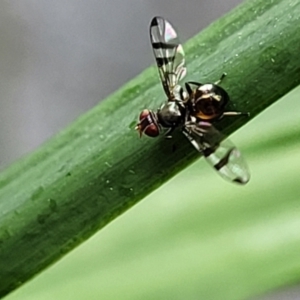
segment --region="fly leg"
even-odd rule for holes
[[[228,74],[224,72],[219,79],[219,80],[214,83],[216,85],[220,85],[227,75]]]
[[[193,90],[191,86],[192,85],[197,86],[195,87],[199,87],[203,85],[202,84],[198,82],[190,81],[185,83],[185,87],[190,97],[191,96],[193,95]]]
[[[194,111],[193,103],[194,97],[194,91],[192,87],[192,86],[196,86],[198,88],[203,85],[201,83],[192,81],[190,81],[185,83],[185,87],[188,94],[188,97],[185,102],[185,106],[186,106],[188,111],[190,112]]]
[[[246,112],[234,111],[226,111],[228,112],[224,112],[222,115],[222,117],[225,116],[244,116],[248,117],[250,116],[250,112]]]
[[[222,117],[225,116],[245,116],[249,117],[250,115],[250,113],[248,112],[230,111],[226,112],[225,111],[222,115]],[[224,79],[227,75],[228,74],[224,72],[221,76],[219,80],[215,82],[215,85],[217,85],[221,84]]]
[[[176,127],[174,126],[173,126],[167,130],[164,135],[165,135],[165,139],[172,139],[172,135],[171,135],[173,131],[174,131]]]

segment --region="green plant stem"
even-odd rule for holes
[[[139,138],[133,129],[139,111],[144,108],[156,108],[165,100],[155,67],[147,70],[79,119],[36,151],[6,169],[0,176],[0,296],[5,295],[60,258],[65,254],[140,200],[200,156],[180,133],[176,134],[172,140]],[[224,119],[217,127],[228,134],[236,130],[300,83],[300,32],[299,28],[300,2],[293,0],[270,1],[260,0],[253,0],[244,3],[227,15],[219,20],[185,44],[189,73],[188,80],[196,80],[202,82],[216,81],[225,70],[228,75],[223,85],[232,98],[231,108],[251,112],[251,118]],[[149,55],[153,54],[149,46]]]

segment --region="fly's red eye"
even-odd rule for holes
[[[159,134],[159,129],[156,124],[153,123],[149,125],[144,132],[147,136],[152,137],[157,137]]]
[[[140,114],[139,119],[140,121],[149,116],[150,112],[148,109],[143,110]]]
[[[149,110],[147,109],[145,109],[140,113],[139,118],[139,123],[136,128],[139,132],[141,137],[143,133],[150,137],[155,137],[159,135],[159,131],[160,129],[156,121],[154,114]]]

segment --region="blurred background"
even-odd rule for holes
[[[230,214],[234,207],[226,207],[226,196],[242,198],[242,204],[237,204],[242,213],[248,209],[247,204],[251,201],[253,209],[259,209],[259,194],[270,198],[270,205],[280,205],[283,199],[291,204],[286,214],[299,208],[296,201],[300,191],[294,175],[299,171],[299,144],[290,144],[287,150],[275,149],[268,141],[270,136],[280,137],[300,132],[300,126],[297,114],[300,91],[294,91],[285,100],[278,103],[231,137],[243,151],[251,167],[253,179],[249,186],[241,189],[222,182],[201,160],[177,176],[97,234],[66,257],[6,298],[10,300],[28,299],[201,299],[226,299],[203,297],[211,289],[220,289],[227,283],[218,264],[217,248],[220,244],[211,244],[212,248],[202,249],[198,241],[199,237],[205,238],[212,229],[206,230],[202,222],[206,213],[222,206],[224,213],[207,223],[213,227],[230,225]],[[148,36],[149,22],[154,15],[160,15],[170,20],[178,30],[183,42],[238,4],[240,0],[205,0],[165,1],[151,0],[66,0],[62,1],[30,0],[0,1],[0,71],[0,165],[2,169],[18,158],[34,149],[39,145],[154,62]],[[263,296],[257,296],[251,300],[300,299],[300,288],[295,287]],[[211,270],[211,276],[218,279],[219,285],[215,286],[201,276],[207,257],[216,261],[216,270]],[[232,299],[241,299],[247,295],[247,289],[241,291],[232,285]],[[298,227],[288,228],[287,232],[291,234],[298,232]],[[278,231],[274,229],[269,237],[272,241]],[[280,191],[272,189],[272,182],[276,182]],[[251,280],[251,274],[243,280]],[[260,216],[262,221],[269,216]],[[216,256],[207,256],[215,251]],[[199,193],[199,182],[203,183]]]

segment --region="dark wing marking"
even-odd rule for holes
[[[232,182],[235,182],[241,184],[246,184],[250,178],[250,174],[246,163],[243,158],[241,153],[231,141],[214,128],[212,124],[207,122],[187,122],[183,129],[184,134],[198,151],[202,153],[210,165],[224,178]]]
[[[151,22],[150,27],[150,37],[154,54],[158,68],[160,77],[163,85],[164,90],[168,98],[172,98],[173,94],[173,90],[178,83],[186,74],[185,62],[184,53],[182,46],[180,43],[175,30],[171,24],[166,20],[160,17],[154,17]]]

